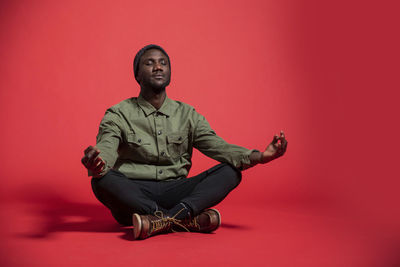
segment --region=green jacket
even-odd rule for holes
[[[212,130],[206,119],[191,106],[182,102],[166,98],[159,110],[154,107],[140,95],[122,101],[108,109],[101,121],[96,141],[96,146],[100,151],[100,156],[106,163],[106,167],[100,176],[104,175],[111,168],[120,171],[129,178],[138,179],[163,180],[186,178],[190,169],[193,149],[194,147],[207,156],[221,162],[229,163],[241,171],[252,166],[249,157],[254,150],[227,143]]]

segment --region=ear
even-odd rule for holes
[[[135,78],[140,84],[141,78],[141,72],[139,68],[137,75],[136,74]]]

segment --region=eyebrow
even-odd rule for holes
[[[154,61],[155,59],[151,57],[150,58],[146,58],[143,60],[150,60]],[[167,58],[163,57],[161,58],[158,59],[160,60],[167,60]]]
[[[149,57],[141,59],[144,61],[142,61],[143,63],[150,60],[150,61],[154,61],[153,62],[157,60],[156,58],[152,57]],[[164,56],[160,57],[158,59],[159,61],[166,60],[164,61],[168,62],[168,59]]]

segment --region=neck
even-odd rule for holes
[[[140,95],[148,102],[158,110],[162,105],[166,97],[166,94],[165,89],[164,89],[159,92],[155,92],[152,90],[143,90],[143,88],[141,88]]]

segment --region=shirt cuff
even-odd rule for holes
[[[251,149],[253,150],[250,150],[244,154],[242,156],[241,162],[240,160],[241,166],[239,168],[240,171],[242,171],[252,167],[256,165],[258,163],[252,163],[250,159],[250,155],[254,152],[259,152],[260,154],[260,151],[256,149]]]

